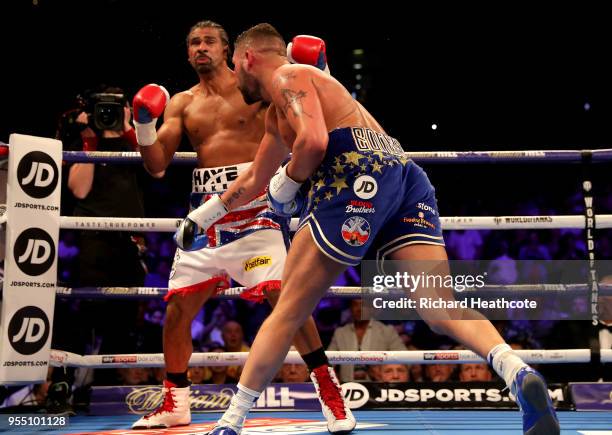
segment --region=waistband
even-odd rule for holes
[[[345,127],[336,129],[328,133],[329,138],[327,154],[336,155],[346,152],[354,151],[368,153],[381,153],[388,156],[403,157],[404,153],[403,149],[398,140],[383,133],[377,132],[366,127]]]
[[[252,162],[248,162],[226,166],[207,168],[194,168],[192,176],[192,192],[197,193],[222,193],[227,190],[229,185],[233,181],[244,171],[251,166]]]

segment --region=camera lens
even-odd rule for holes
[[[102,130],[112,130],[121,131],[123,127],[123,107],[116,103],[97,103],[95,109],[95,118],[94,120],[96,127]]]

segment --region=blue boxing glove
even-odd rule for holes
[[[182,221],[174,235],[174,239],[179,249],[187,251],[193,251],[201,249],[208,245],[208,239],[206,232],[213,224],[225,216],[228,212],[219,195],[215,195],[199,207],[189,213],[186,218]]]
[[[270,209],[276,214],[283,217],[291,217],[303,207],[304,203],[304,198],[300,191],[302,184],[295,181],[287,175],[287,165],[282,166],[272,178],[270,181],[267,192],[267,202]]]

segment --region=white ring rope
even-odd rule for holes
[[[465,294],[479,291],[480,295],[506,293],[510,295],[522,297],[529,295],[542,296],[542,293],[554,293],[558,295],[562,293],[583,294],[590,290],[587,283],[577,283],[565,284],[546,283],[542,284],[498,284],[488,285],[478,288],[468,287],[456,293]],[[160,287],[56,287],[56,293],[59,297],[88,298],[124,298],[147,299],[158,299],[168,294],[168,288]],[[327,297],[362,298],[365,290],[372,294],[367,287],[353,286],[331,286],[324,296]],[[217,299],[238,299],[244,291],[245,287],[231,287],[211,297]],[[601,294],[612,295],[612,284],[601,283],[599,287]]]
[[[486,361],[470,350],[426,350],[424,351],[326,351],[328,358],[333,365],[354,364],[367,364],[371,365],[390,364],[450,364],[481,363]],[[81,355],[52,349],[50,356],[50,364],[56,367],[116,368],[137,367],[165,367],[164,355],[160,353],[154,354]],[[519,350],[515,351],[525,362],[530,364],[543,363],[547,364],[558,363],[589,363],[591,359],[591,349],[565,349],[543,350]],[[249,352],[228,352],[224,353],[211,352],[207,353],[193,353],[189,361],[189,366],[240,366],[245,365]],[[290,351],[285,359],[285,363],[294,364],[304,364],[298,352]],[[612,362],[612,350],[601,349],[601,363]]]
[[[492,216],[440,217],[443,230],[480,229],[509,230],[514,229],[553,229],[570,228],[585,229],[586,224],[584,215],[567,215],[549,216],[544,215],[540,216]],[[182,220],[175,218],[129,218],[60,216],[60,228],[65,229],[105,231],[136,231],[159,232],[174,232]],[[604,214],[595,216],[596,228],[612,228],[612,214]],[[297,228],[298,219],[294,217],[291,221],[291,228],[294,232]]]

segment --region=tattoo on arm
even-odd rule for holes
[[[306,92],[302,90],[295,91],[287,88],[282,88],[281,93],[285,102],[283,109],[286,114],[288,114],[290,109],[295,117],[299,117],[303,114],[311,118],[313,117],[307,113],[303,110],[303,106],[301,100],[307,96]]]
[[[226,206],[229,209],[232,203],[239,198],[240,198],[245,191],[246,189],[242,187],[240,187],[236,193],[235,191],[227,201]]]

